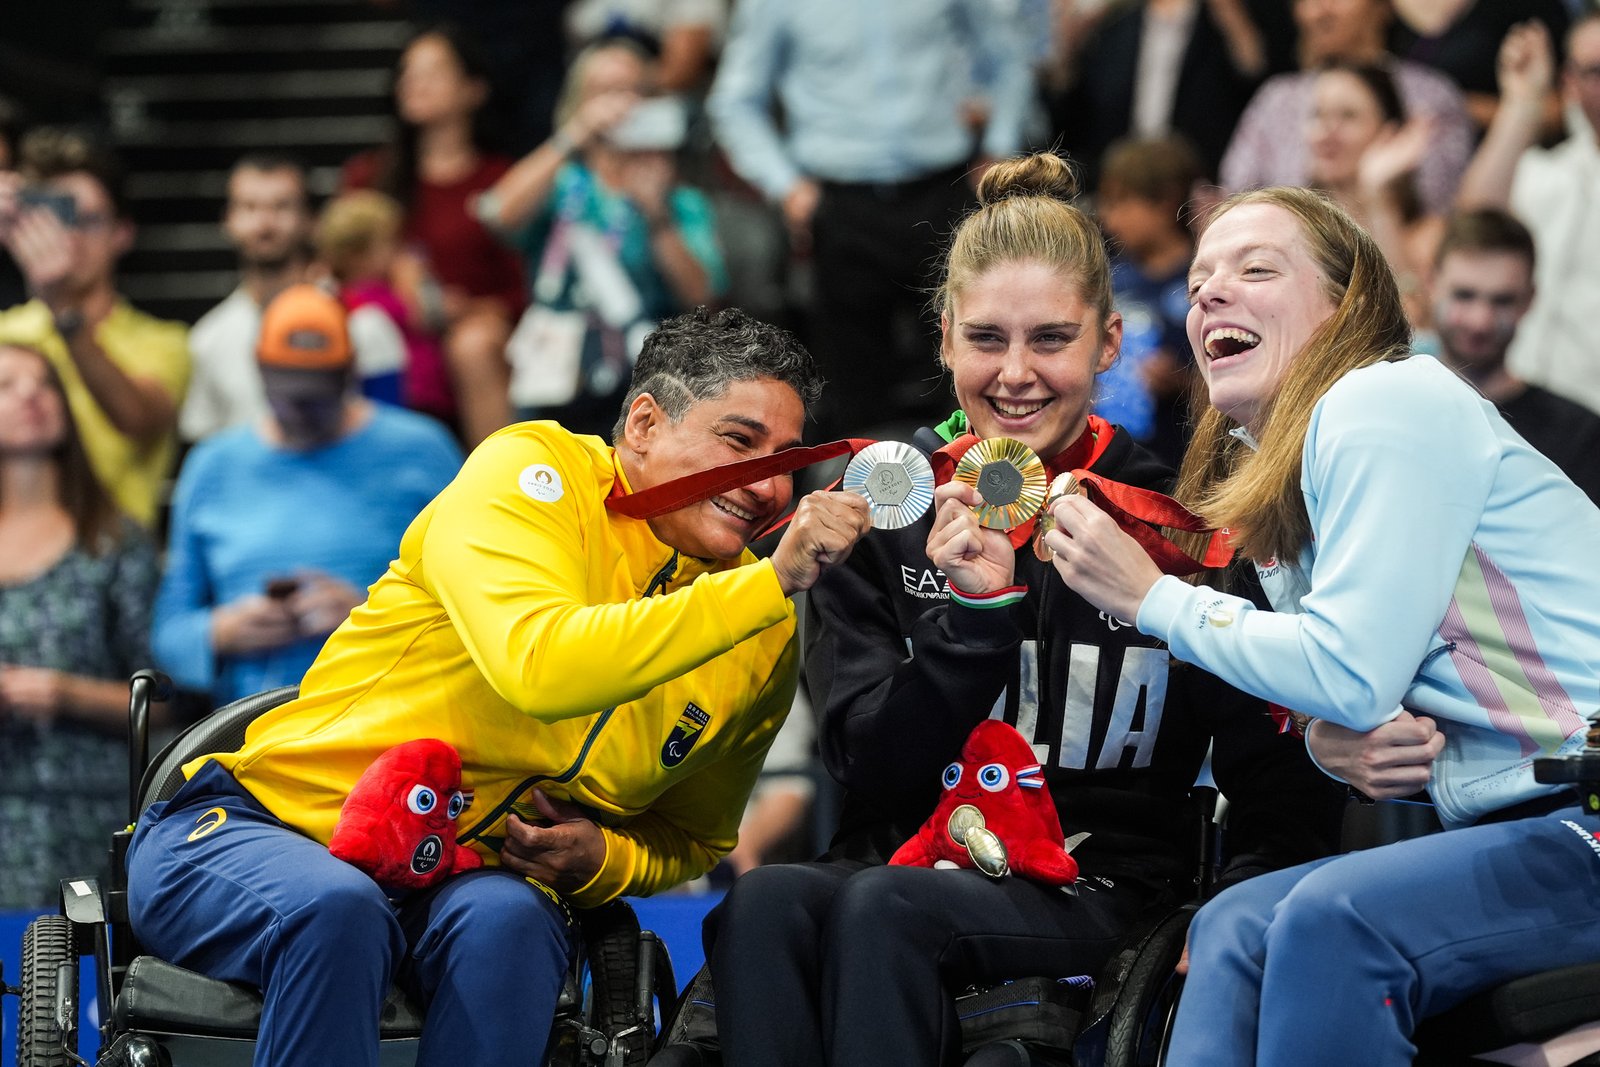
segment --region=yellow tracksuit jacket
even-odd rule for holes
[[[608,851],[598,875],[570,898],[581,907],[662,889],[704,872],[735,845],[742,810],[772,739],[790,708],[797,671],[794,612],[770,565],[746,552],[741,560],[709,563],[680,556],[654,538],[647,523],[609,513],[603,501],[623,476],[612,449],[598,438],[574,436],[553,423],[523,423],[498,432],[472,453],[456,479],[411,523],[397,559],[326,645],[305,678],[300,697],[255,721],[240,752],[204,756],[185,766],[188,774],[214,759],[279,818],[323,843],[330,839],[343,801],[361,773],[382,751],[409,739],[435,736],[457,747],[474,801],[457,823],[459,837],[496,864],[507,812],[535,786],[584,806],[602,827]]]

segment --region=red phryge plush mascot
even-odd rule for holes
[[[471,794],[461,791],[462,760],[454,747],[438,739],[418,739],[401,744],[384,752],[360,777],[345,802],[329,846],[331,854],[365,871],[385,890],[423,889],[450,875],[482,866],[482,858],[470,848],[458,847],[454,822],[471,802]]]
[[[1079,866],[1065,850],[1058,815],[1031,747],[1013,726],[993,720],[985,720],[972,731],[963,747],[960,759],[946,767],[943,777],[944,792],[934,812],[915,835],[895,852],[889,864],[933,867],[941,861],[999,877],[1011,872],[1054,887],[1075,882]]]

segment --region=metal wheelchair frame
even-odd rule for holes
[[[133,824],[147,805],[171,795],[185,781],[180,767],[195,755],[237,749],[251,720],[297,695],[297,687],[286,687],[234,701],[187,728],[151,761],[147,730],[151,703],[171,699],[171,682],[157,671],[141,670],[130,680],[130,825],[111,834],[109,885],[90,878],[63,879],[59,914],[38,917],[24,935],[21,985],[8,987],[0,975],[0,993],[19,995],[18,1067],[92,1067],[77,1054],[79,962],[84,955],[95,958],[102,1048],[93,1067],[223,1067],[250,1064],[261,1001],[255,990],[209,979],[142,953],[129,925],[125,860]],[[578,913],[583,946],[566,979],[542,1067],[622,1067],[644,1063],[655,1036],[656,1004],[670,1004],[677,991],[666,946],[652,932],[641,930],[630,906],[620,901]],[[390,990],[381,1021],[380,1061],[398,1067],[413,1061],[425,1014],[396,990]]]

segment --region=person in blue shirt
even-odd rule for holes
[[[218,705],[264,689],[298,683],[328,636],[383,573],[410,521],[454,476],[461,463],[459,448],[444,427],[428,417],[366,400],[353,391],[353,356],[338,300],[309,285],[297,285],[280,294],[265,310],[257,353],[271,414],[256,424],[222,431],[197,445],[186,460],[175,488],[166,566],[155,605],[152,644],[157,661],[181,686],[208,693]]]
[[[1432,357],[1410,355],[1411,334],[1394,274],[1374,240],[1325,195],[1279,186],[1225,200],[1201,235],[1189,276],[1189,333],[1210,398],[1187,454],[1176,493],[1254,562],[1273,612],[1226,592],[1159,574],[1136,542],[1090,502],[1070,496],[1051,509],[1059,527],[1045,536],[1063,580],[1092,604],[1169,643],[1173,655],[1293,712],[1304,722],[1312,755],[1328,768],[1328,731],[1372,733],[1377,755],[1399,756],[1424,780],[1446,831],[1266,874],[1226,891],[1201,908],[1191,928],[1190,967],[1167,1062],[1177,1065],[1410,1065],[1414,1024],[1510,978],[1600,958],[1600,818],[1560,787],[1535,781],[1533,759],[1582,749],[1600,694],[1600,576],[1593,564],[1600,509],[1509,426],[1492,404]]]
[[[927,355],[938,344],[938,329],[925,304],[944,240],[957,219],[975,206],[973,187],[986,165],[1021,150],[1034,87],[1031,57],[1013,23],[984,0],[809,0],[740,0],[707,105],[718,141],[736,172],[781,210],[795,251],[811,256],[815,290],[808,309],[811,344],[829,382],[818,415],[824,437],[854,435],[892,423],[936,422],[949,411],[950,393],[928,368]]]
[[[1184,330],[1188,307],[1186,272],[1195,245],[1183,211],[1203,173],[1197,154],[1181,136],[1124,140],[1112,146],[1102,162],[1096,202],[1098,218],[1112,243],[1111,270],[1115,304],[1124,321],[1123,345],[1117,362],[1097,379],[1094,411],[1103,418],[1122,427],[1169,465],[1178,466],[1188,437],[1187,400],[1193,375],[1193,356]]]

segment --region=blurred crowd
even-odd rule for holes
[[[34,126],[0,106],[0,751],[0,909],[45,905],[64,866],[100,867],[105,828],[123,822],[125,677],[154,662],[191,694],[190,715],[261,689],[297,682],[322,643],[387,566],[411,517],[452,477],[463,452],[511,421],[538,417],[609,437],[633,358],[654,322],[699,305],[734,305],[799,331],[829,378],[814,437],[892,436],[951,410],[928,303],[938,251],[988,164],[1031,147],[1057,145],[1080,166],[1109,246],[1124,337],[1119,363],[1099,380],[1097,410],[1174,464],[1185,446],[1193,358],[1184,335],[1193,217],[1223,192],[1275,183],[1320,187],[1371,230],[1401,281],[1418,346],[1468,378],[1593,498],[1600,487],[1600,348],[1582,310],[1599,304],[1600,164],[1600,15],[1580,0],[578,0],[551,8],[562,31],[542,37],[489,3],[459,24],[431,23],[426,4],[393,74],[394,135],[385,145],[353,146],[336,195],[315,204],[304,163],[278,151],[248,152],[231,169],[221,227],[238,256],[238,288],[192,325],[154,319],[120,294],[116,263],[137,241],[123,170],[108,145],[83,130]],[[802,730],[757,798],[733,869],[811,852],[805,821],[816,777]]]

